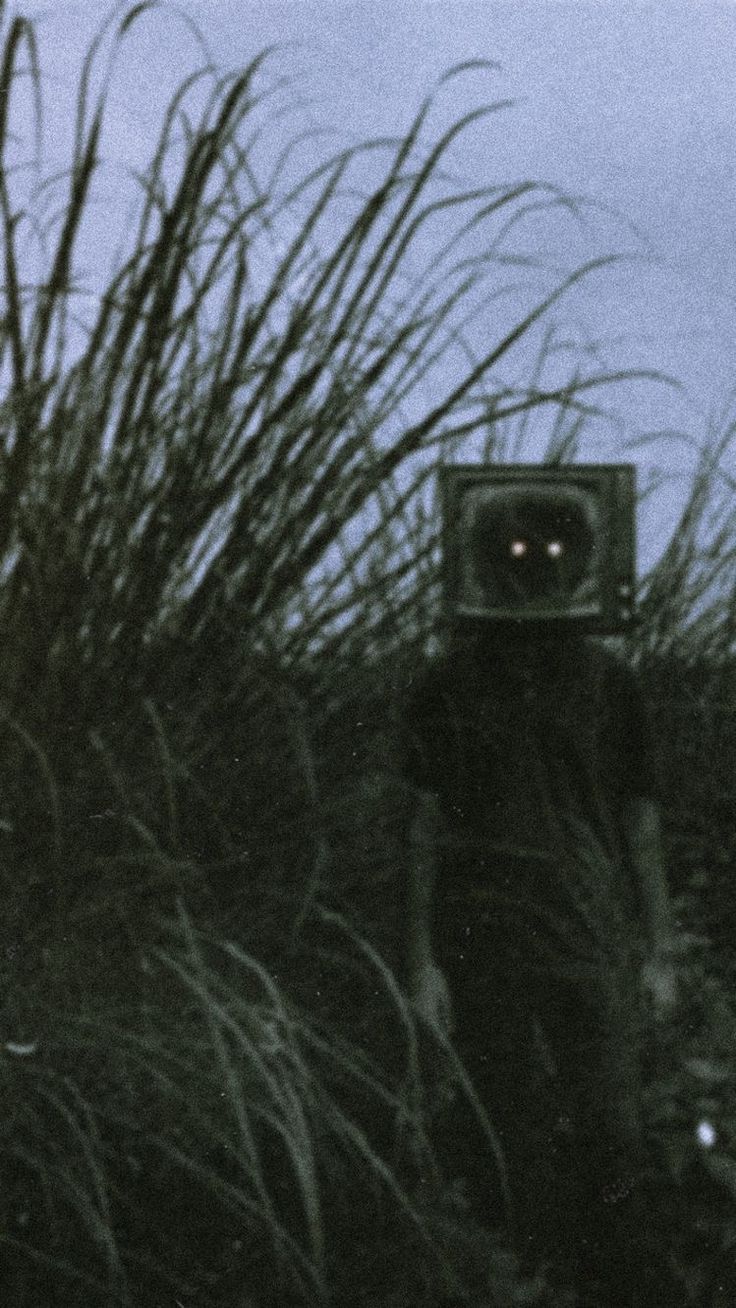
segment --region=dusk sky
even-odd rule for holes
[[[608,0],[515,0],[511,3],[390,3],[386,0],[351,3],[254,3],[249,0],[192,0],[177,7],[198,22],[217,61],[230,68],[249,61],[265,44],[292,42],[274,67],[295,76],[310,101],[309,121],[329,128],[328,147],[407,127],[423,96],[450,65],[476,57],[499,61],[499,73],[469,75],[442,91],[438,123],[488,98],[512,98],[515,107],[475,128],[452,155],[453,170],[466,186],[526,179],[545,180],[616,211],[621,219],[591,209],[582,255],[637,250],[648,255],[595,279],[573,305],[590,334],[618,344],[606,356],[613,361],[669,371],[683,383],[684,394],[639,381],[618,397],[631,431],[675,427],[702,441],[711,415],[723,412],[736,379],[736,86],[736,2],[630,3]],[[143,19],[130,41],[115,80],[104,152],[109,159],[140,160],[151,147],[163,101],[198,60],[195,40],[181,17],[154,14]],[[105,11],[99,0],[77,3],[58,0],[46,9],[26,10],[38,19],[43,65],[49,77],[46,99],[63,114],[83,50]],[[642,516],[642,543],[647,556],[666,530],[667,503],[660,495],[655,517]],[[645,465],[689,466],[684,446],[663,444],[640,458]],[[626,456],[616,445],[595,452],[598,458]]]

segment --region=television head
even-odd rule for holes
[[[635,468],[632,464],[542,465],[459,465],[443,469],[440,475],[443,505],[446,600],[449,620],[553,626],[610,634],[626,630],[633,621]]]

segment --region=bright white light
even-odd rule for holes
[[[19,1057],[29,1057],[35,1054],[38,1049],[38,1041],[24,1042],[7,1041],[5,1044],[5,1050],[12,1055]]]
[[[524,557],[527,552],[527,545],[525,541],[521,540],[515,540],[511,543],[510,550],[512,556],[517,558]]]
[[[563,544],[559,541],[550,541],[547,546],[547,552],[550,557],[559,558],[563,552]]]
[[[704,1148],[711,1148],[716,1142],[717,1138],[717,1134],[714,1127],[710,1122],[703,1120],[698,1125],[696,1129],[696,1135],[699,1142]]]

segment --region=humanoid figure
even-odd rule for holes
[[[492,502],[477,513],[469,541],[474,584],[509,603],[543,600],[552,620],[457,623],[448,652],[415,685],[404,709],[405,775],[415,794],[407,902],[407,958],[410,989],[424,1018],[452,1035],[500,1138],[521,1235],[540,1260],[563,1238],[579,1239],[569,1228],[573,1192],[587,1218],[579,1236],[595,1260],[597,1231],[619,1225],[642,1178],[638,1028],[642,989],[663,1011],[674,1002],[672,917],[664,873],[651,732],[636,679],[624,663],[555,617],[589,565],[593,542],[585,515],[566,502],[536,493]],[[490,1195],[480,1181],[481,1203]]]

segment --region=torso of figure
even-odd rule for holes
[[[459,645],[427,671],[414,688],[407,712],[409,779],[422,789],[436,795],[442,812],[444,862],[470,871],[480,858],[485,865],[536,867],[545,878],[582,839],[592,840],[608,859],[621,859],[622,811],[630,795],[651,790],[644,715],[633,676],[625,665],[597,645],[578,639],[528,640],[495,636]]]

